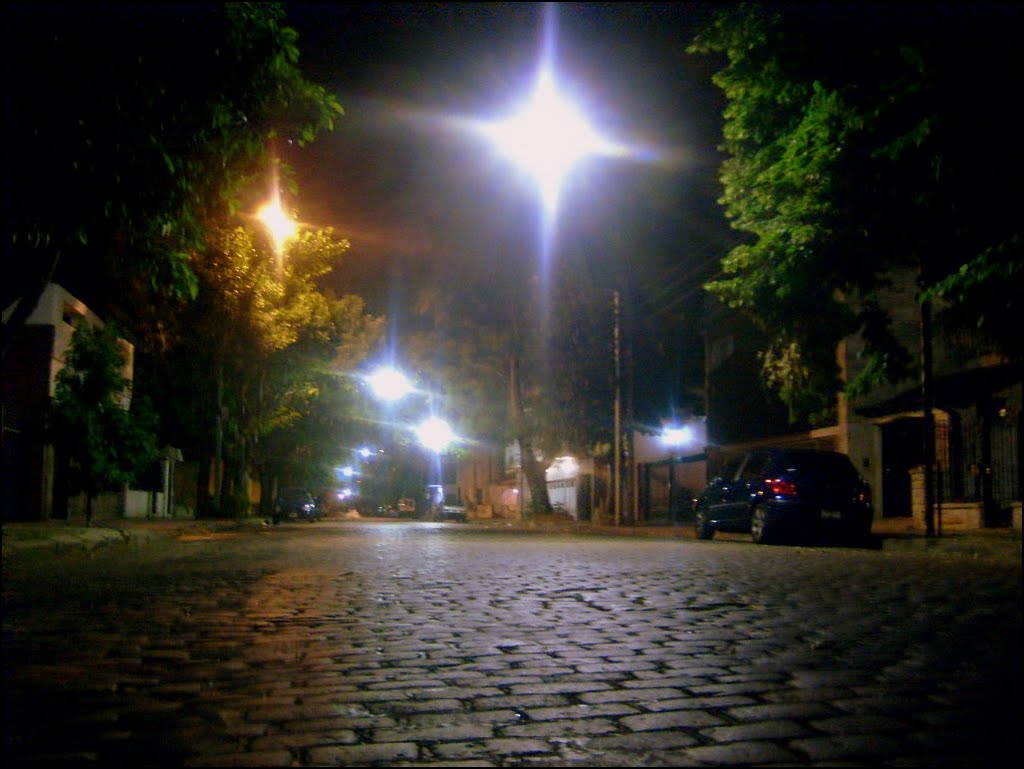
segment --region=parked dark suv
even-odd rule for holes
[[[297,520],[311,522],[317,520],[322,517],[323,511],[311,494],[304,488],[291,487],[282,489],[275,503],[272,518],[274,524],[287,520]]]
[[[711,482],[694,502],[696,535],[702,539],[711,539],[716,531],[749,532],[756,543],[776,542],[784,539],[816,539],[824,535],[836,535],[847,540],[866,540],[870,535],[873,512],[869,486],[860,476],[848,456],[837,452],[805,449],[759,449],[750,451],[729,466],[725,473]]]

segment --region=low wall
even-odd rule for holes
[[[980,502],[935,502],[935,528],[941,532],[957,532],[978,530],[985,528],[984,505]],[[924,472],[922,467],[910,469],[912,494],[912,517],[914,530],[922,532],[926,531],[924,490]],[[1017,530],[1021,530],[1021,502],[1014,502],[1011,511],[1011,526]]]

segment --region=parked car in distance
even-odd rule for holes
[[[402,498],[398,500],[397,509],[397,516],[403,518],[411,518],[415,517],[417,513],[416,500],[412,498]]]
[[[464,506],[450,505],[443,505],[437,515],[438,521],[450,521],[462,523],[466,522],[467,518],[467,513]]]
[[[323,515],[323,511],[308,490],[298,487],[288,487],[281,490],[274,504],[272,518],[274,524],[289,520],[312,522],[320,519]]]
[[[699,539],[711,539],[716,531],[749,532],[753,540],[759,544],[791,540],[819,539],[823,536],[836,536],[849,541],[866,540],[870,534],[873,515],[870,487],[860,476],[849,457],[839,452],[808,449],[774,449],[753,449],[729,465],[723,475],[713,479],[694,501],[695,529]]]

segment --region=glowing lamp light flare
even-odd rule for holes
[[[683,427],[666,428],[663,432],[661,438],[664,444],[670,446],[683,446],[692,442],[694,438],[692,428],[683,426]]]
[[[274,241],[276,252],[281,253],[286,242],[296,235],[298,227],[295,221],[291,219],[281,206],[279,197],[275,196],[273,200],[261,207],[257,213],[257,216],[269,230]]]
[[[584,156],[605,151],[608,145],[589,125],[583,115],[558,92],[552,74],[546,68],[541,74],[531,100],[522,112],[507,120],[489,125],[488,133],[503,151],[519,165],[531,172],[537,181],[546,208],[550,210],[556,207],[562,182],[572,167]]]
[[[413,389],[407,377],[400,372],[392,368],[381,368],[366,377],[376,397],[386,401],[397,401],[409,394]]]
[[[420,424],[415,430],[417,437],[421,444],[432,451],[439,452],[443,450],[451,443],[455,441],[456,437],[448,423],[437,417],[430,417]]]

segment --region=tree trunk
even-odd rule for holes
[[[528,511],[524,506],[524,515],[532,516],[535,512],[552,513],[552,508],[548,493],[544,469],[537,459],[531,442],[527,435],[516,354],[510,354],[509,359],[510,383],[510,410],[514,437],[520,449],[520,460],[524,475],[531,491],[531,505]]]
[[[238,518],[245,518],[249,516],[250,496],[250,469],[248,460],[247,441],[244,437],[240,442],[240,449],[241,455],[238,460],[235,477],[237,483],[236,494],[239,504],[236,514]]]
[[[211,517],[211,502],[210,491],[211,469],[211,456],[204,450],[199,459],[197,475],[197,517],[204,518]]]
[[[931,302],[923,301],[920,306],[921,368],[921,384],[923,419],[924,504],[924,517],[927,536],[934,536],[938,533],[935,522],[935,427],[934,414],[932,329],[931,318]],[[923,270],[919,278],[921,288],[925,287]]]
[[[214,513],[218,517],[223,509],[223,461],[224,409],[223,400],[224,374],[223,353],[218,353],[214,366],[215,388],[214,441],[213,472],[214,483],[212,500]]]
[[[234,475],[235,483],[235,490],[234,495],[237,505],[233,505],[233,513],[236,517],[244,519],[250,514],[250,481],[251,475],[250,460],[249,413],[246,405],[248,394],[247,388],[243,382],[240,389],[238,401],[240,410],[239,419],[241,424],[240,437],[238,441],[238,456]]]

